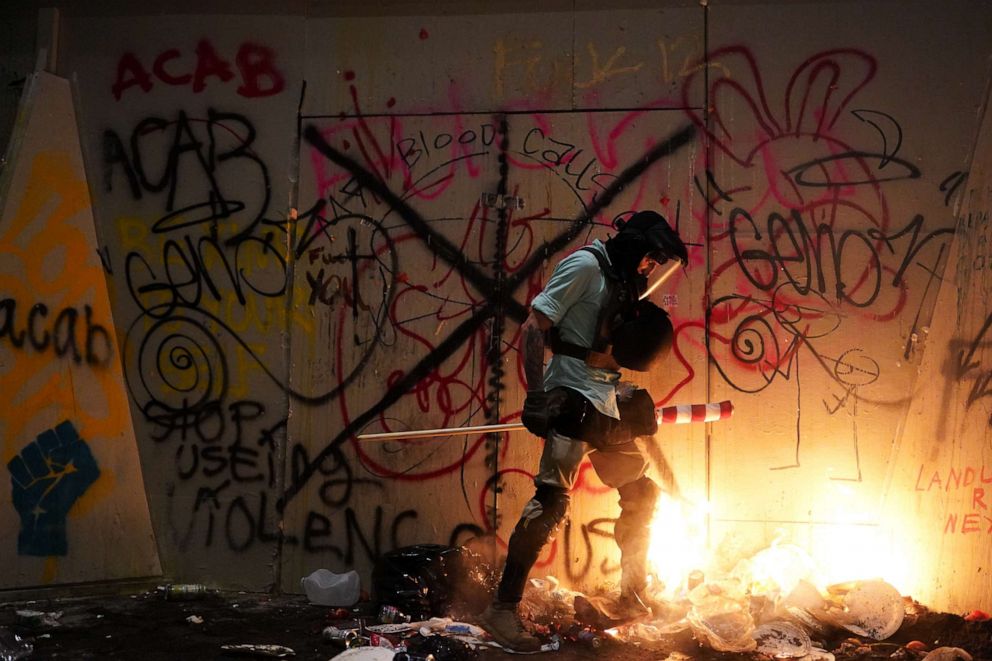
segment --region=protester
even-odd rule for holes
[[[587,455],[603,483],[618,490],[621,512],[615,526],[615,538],[621,552],[621,611],[630,614],[648,614],[644,596],[650,523],[659,489],[645,474],[649,464],[634,439],[657,431],[653,400],[647,392],[621,380],[620,368],[647,371],[670,351],[674,331],[666,313],[645,298],[655,284],[688,261],[685,244],[659,213],[643,210],[616,224],[618,234],[604,242],[597,240],[564,258],[555,268],[544,290],[532,300],[528,317],[521,328],[520,347],[528,389],[521,419],[529,431],[546,439],[535,481],[536,493],[526,505],[509,541],[508,554],[495,600],[480,617],[484,627],[499,644],[517,651],[537,651],[541,643],[524,628],[517,610],[530,569],[564,517],[580,464]],[[545,348],[554,354],[544,369]]]

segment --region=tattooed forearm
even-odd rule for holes
[[[545,349],[545,334],[532,314],[527,319],[522,327],[521,338],[521,351],[524,362],[524,369],[528,390],[543,390],[544,355]]]

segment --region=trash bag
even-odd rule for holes
[[[473,613],[481,611],[489,601],[494,590],[491,575],[478,555],[466,548],[428,544],[401,547],[380,557],[372,571],[372,598],[380,605],[394,606],[400,611],[417,619],[446,615],[454,609]]]

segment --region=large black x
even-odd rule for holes
[[[330,146],[316,126],[309,124],[303,132],[304,139],[329,160],[352,174],[358,184],[376,195],[391,207],[427,246],[481,291],[489,295],[485,304],[457,327],[434,349],[420,360],[389,388],[379,401],[357,416],[317,454],[286,489],[277,506],[280,511],[296,496],[328,455],[403,396],[439,364],[452,355],[500,309],[520,323],[526,317],[526,307],[513,298],[513,294],[546,259],[564,249],[593,218],[630,184],[640,177],[652,164],[675,153],[693,139],[696,130],[692,124],[688,124],[652,148],[626,169],[562,232],[537,248],[520,268],[498,288],[493,278],[482,272],[467,260],[463,252],[442,235],[434,231],[415,209],[356,161]]]

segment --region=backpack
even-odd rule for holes
[[[608,292],[606,304],[601,308],[597,321],[597,334],[592,347],[586,347],[562,340],[556,326],[549,333],[549,344],[553,353],[567,355],[585,361],[594,353],[609,353],[621,367],[642,372],[649,371],[671,351],[674,335],[674,330],[668,315],[665,311],[648,300],[640,300],[622,280],[602,253],[590,247],[582,248],[595,256],[607,281]]]

